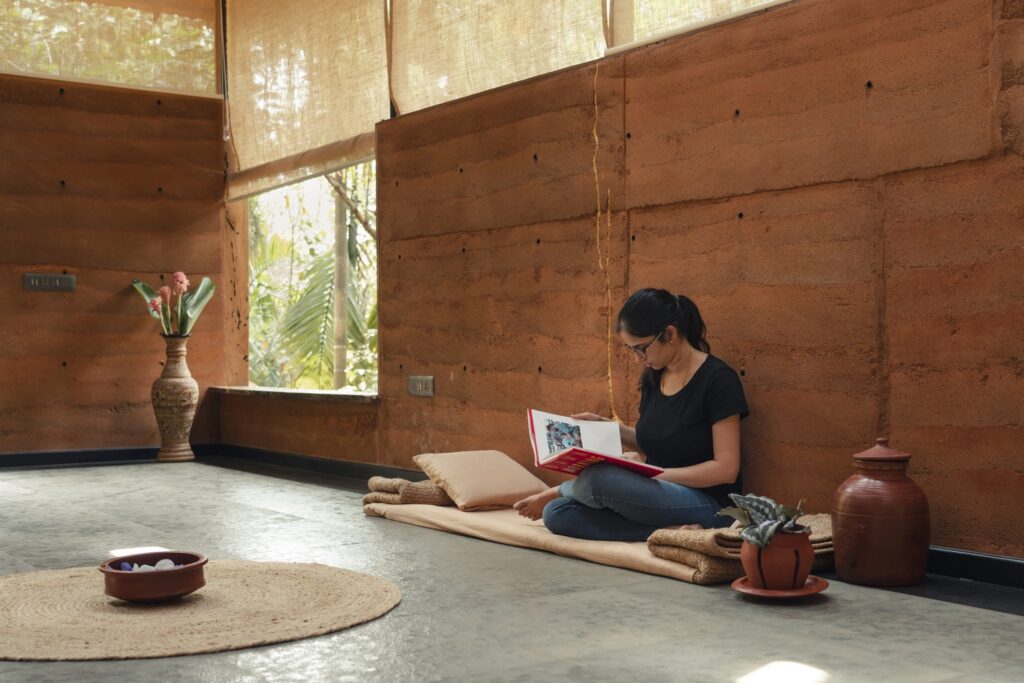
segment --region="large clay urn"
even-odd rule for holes
[[[760,589],[789,591],[803,588],[807,581],[814,559],[814,554],[809,533],[797,533],[779,532],[774,534],[766,547],[761,548],[744,540],[740,550],[740,559],[750,585],[754,588]]]
[[[187,336],[164,336],[166,344],[166,361],[161,375],[152,385],[151,398],[161,437],[161,448],[157,457],[157,461],[168,462],[194,460],[194,455],[190,447],[189,437],[198,402],[198,383],[192,377],[186,363],[186,350]]]
[[[924,578],[930,538],[930,519],[927,498],[922,489],[908,477],[906,472],[910,455],[890,448],[887,438],[878,438],[875,446],[853,456],[855,473],[841,485],[834,496],[832,514],[835,569],[840,580],[858,584],[881,586],[903,586],[917,584]]]

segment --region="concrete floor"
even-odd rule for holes
[[[281,645],[205,655],[150,660],[40,663],[0,662],[1,681],[468,681],[739,681],[746,683],[1004,681],[1024,681],[1024,620],[1018,615],[834,582],[828,591],[801,604],[757,603],[724,587],[703,587],[362,516],[359,482],[302,475],[284,478],[197,463],[34,470],[0,470],[0,573],[98,564],[114,548],[154,545],[205,552],[210,558],[319,562],[384,576],[402,588],[403,602],[383,618],[339,633]]]

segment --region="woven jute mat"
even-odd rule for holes
[[[149,658],[215,652],[289,641],[338,631],[382,616],[400,602],[400,591],[394,584],[378,577],[318,564],[271,563],[217,560],[205,566],[207,585],[194,593],[171,602],[151,604],[127,603],[104,595],[104,577],[95,567],[21,573],[0,577],[0,660],[89,660]]]

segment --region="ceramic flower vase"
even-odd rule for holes
[[[814,559],[814,553],[809,533],[791,533],[781,532],[774,535],[766,547],[761,548],[745,540],[741,546],[740,559],[750,585],[757,589],[788,591],[800,589],[806,584]]]
[[[152,385],[151,399],[161,436],[161,447],[157,457],[159,462],[171,462],[195,460],[189,442],[189,437],[199,398],[198,383],[192,378],[186,362],[186,352],[187,336],[164,336],[166,344],[166,361],[161,375]]]

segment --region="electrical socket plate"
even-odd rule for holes
[[[75,275],[63,274],[39,273],[23,273],[23,289],[30,291],[75,291],[76,278]]]
[[[434,376],[420,376],[410,375],[408,378],[408,393],[413,396],[434,397]]]

